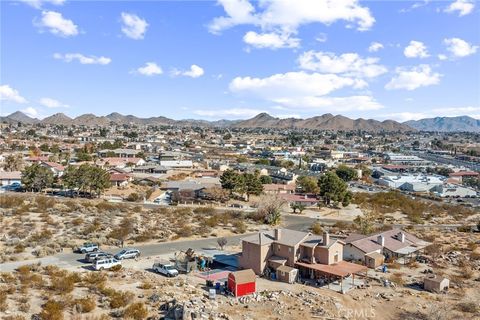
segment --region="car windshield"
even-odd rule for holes
[[[173,266],[169,265],[167,265],[166,264],[165,269],[170,270],[174,269]]]
[[[119,255],[125,254],[127,251],[128,250],[123,250],[119,252]]]

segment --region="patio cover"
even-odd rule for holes
[[[340,277],[346,277],[351,274],[355,274],[364,271],[368,270],[366,266],[364,266],[344,261],[339,262],[331,265],[317,264],[312,264],[297,262],[295,265],[318,271],[328,274]]]

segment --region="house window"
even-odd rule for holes
[[[280,245],[277,245],[277,251],[280,251]]]
[[[290,246],[288,250],[289,252],[290,254],[292,252],[292,248]]]

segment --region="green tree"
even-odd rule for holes
[[[296,214],[296,210],[298,210],[301,215],[302,213],[306,208],[306,206],[302,204],[295,203],[291,203],[290,207],[292,208],[294,214],[295,212]]]
[[[299,176],[296,181],[297,187],[298,187],[305,193],[318,193],[319,191],[318,183],[318,179],[314,177],[308,176]]]
[[[256,159],[255,164],[264,165],[270,165],[270,160],[265,158],[262,158],[257,160]]]
[[[373,214],[369,213],[368,213],[363,216],[357,216],[354,220],[356,227],[359,231],[360,233],[365,235],[373,233],[375,229],[374,225],[375,221]]]
[[[325,205],[330,205],[332,202],[337,203],[343,202],[346,197],[351,197],[347,189],[347,184],[341,179],[333,172],[328,172],[321,176],[318,183],[319,189],[319,195],[323,198]]]
[[[344,181],[347,182],[354,180],[358,178],[357,173],[357,172],[355,169],[348,167],[344,165],[340,165],[335,171],[336,175]]]
[[[47,187],[51,186],[54,180],[54,176],[53,172],[49,169],[40,165],[36,163],[24,169],[22,173],[22,177],[21,181],[25,188],[28,190],[39,192]]]
[[[242,181],[241,185],[244,185],[244,192],[247,196],[247,201],[249,201],[250,195],[260,195],[263,191],[263,186],[258,175],[258,174],[245,173],[242,177]]]
[[[220,182],[223,189],[229,190],[230,194],[231,196],[233,192],[236,189],[240,178],[239,179],[239,174],[233,170],[229,169],[226,169],[220,178]]]
[[[67,166],[64,173],[62,177],[63,182],[65,187],[79,191],[88,192],[91,194],[101,195],[102,192],[110,186],[110,177],[109,173],[105,170],[99,167],[88,164],[83,164],[78,167],[71,166]]]
[[[5,158],[3,168],[4,170],[9,172],[14,171],[21,171],[24,165],[22,155],[20,154],[15,155],[11,154],[12,155],[9,155]]]
[[[270,176],[266,175],[262,175],[261,177],[260,175],[260,180],[262,184],[271,184],[272,182],[272,178]]]

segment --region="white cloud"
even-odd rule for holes
[[[233,92],[252,94],[264,98],[271,100],[288,97],[320,96],[328,94],[333,91],[346,87],[361,88],[367,86],[366,82],[362,80],[344,77],[332,74],[308,73],[302,71],[298,72],[290,72],[282,74],[275,74],[269,77],[263,78],[241,77],[237,77],[230,82],[229,89]]]
[[[138,73],[142,75],[149,76],[159,75],[163,73],[163,71],[161,67],[159,66],[154,62],[147,62],[144,67],[139,67],[136,71],[136,73]]]
[[[65,2],[65,0],[21,0],[21,2],[23,2],[37,9],[41,9],[43,5],[44,4],[48,3],[54,5],[63,5]]]
[[[34,23],[41,28],[47,28],[52,34],[64,37],[76,36],[79,32],[78,27],[72,20],[66,19],[63,17],[61,13],[53,11],[42,11],[42,17],[39,23]]]
[[[287,48],[294,48],[298,47],[300,43],[300,39],[296,38],[292,38],[289,33],[280,33],[276,32],[266,33],[262,33],[260,34],[253,31],[248,31],[243,38],[244,42],[256,48],[268,48],[272,49]]]
[[[149,24],[145,20],[134,14],[122,12],[121,17],[123,25],[121,31],[128,37],[136,40],[143,39],[146,31]]]
[[[344,112],[354,110],[366,111],[367,110],[378,110],[384,107],[372,97],[364,95],[356,95],[358,96],[336,97],[317,97],[313,96],[297,98],[280,98],[273,101],[289,108],[316,108],[325,111],[331,111]]]
[[[372,77],[376,77],[387,72],[387,68],[381,65],[377,64],[379,58],[363,58],[355,53],[347,53],[337,56],[333,53],[327,52],[322,52],[308,51],[299,56],[298,62],[301,68],[307,70],[328,73],[343,74],[348,76],[372,78]]]
[[[0,100],[3,101],[12,101],[18,103],[26,103],[27,101],[26,99],[19,94],[19,92],[8,85],[1,85],[0,88]]]
[[[38,112],[35,108],[31,107],[27,107],[26,109],[21,110],[21,112],[22,112],[28,116],[34,118],[38,116]]]
[[[276,74],[266,78],[237,77],[230,84],[230,90],[235,93],[241,93],[266,100],[275,104],[275,109],[291,111],[294,107],[297,110],[307,110],[313,108],[320,109],[324,111],[374,110],[384,107],[370,96],[360,95],[345,97],[334,97],[324,96],[342,88],[350,87],[356,89],[366,87],[366,82],[360,79],[345,77],[334,74],[308,73],[301,71],[299,72],[290,72],[283,74]]]
[[[382,44],[378,42],[372,42],[369,47],[368,50],[370,52],[375,52],[379,51],[379,50],[384,48],[383,44]]]
[[[195,114],[201,116],[209,117],[214,118],[220,118],[224,117],[231,118],[239,118],[252,117],[256,115],[266,111],[256,109],[244,108],[231,108],[233,109],[215,110],[196,110],[192,112]]]
[[[55,53],[53,56],[55,59],[62,60],[65,62],[71,62],[75,60],[82,64],[95,64],[106,65],[110,63],[111,59],[107,57],[101,56],[99,57],[91,55],[90,56],[86,56],[82,54],[78,53],[69,53],[65,54]]]
[[[402,122],[412,120],[417,120],[425,118],[442,117],[449,117],[462,116],[466,115],[475,118],[480,118],[480,107],[475,107],[470,106],[466,107],[447,107],[430,109],[423,112],[403,112],[386,114],[379,117],[383,118],[387,118],[395,120]]]
[[[442,60],[446,60],[449,58],[444,54],[438,54],[438,59],[444,61]]]
[[[459,38],[447,38],[449,39],[444,39],[444,43],[447,47],[447,50],[455,57],[465,57],[471,55],[475,53],[479,47],[480,46],[474,46],[466,41]]]
[[[424,58],[429,57],[428,51],[427,48],[424,43],[417,41],[412,40],[409,44],[404,50],[404,55],[409,58]]]
[[[193,64],[192,66],[191,64],[190,70],[186,71],[182,71],[175,69],[173,69],[171,74],[174,76],[186,76],[194,78],[197,78],[203,75],[204,75],[204,69],[197,65]]]
[[[249,24],[261,27],[264,30],[274,30],[279,29],[290,32],[295,32],[302,25],[313,23],[321,23],[329,25],[339,20],[343,20],[350,24],[357,24],[357,30],[369,30],[373,25],[375,21],[368,8],[360,6],[357,0],[346,0],[342,1],[334,0],[315,1],[309,0],[285,0],[281,1],[271,0],[266,0],[259,2],[259,8],[262,11],[256,12],[255,7],[247,0],[219,0],[218,3],[223,6],[227,16],[217,17],[209,24],[209,30],[213,33],[219,33],[228,28],[238,25]]]
[[[392,113],[381,115],[380,118],[382,118],[394,120],[401,122],[403,122],[411,120],[417,120],[428,117],[427,113],[407,112],[400,112],[398,113]]]
[[[385,86],[386,89],[389,90],[399,89],[414,90],[420,87],[434,85],[438,84],[442,75],[438,73],[432,72],[430,65],[418,65],[420,66],[411,67],[410,69],[401,67],[396,68],[396,75]]]
[[[46,98],[41,98],[39,101],[40,104],[46,107],[51,108],[67,108],[70,106],[59,101],[51,98],[45,97]]]
[[[473,11],[474,7],[474,2],[469,0],[456,0],[443,10],[448,13],[454,13],[458,11],[459,16],[462,16],[470,14]]]
[[[432,109],[431,113],[441,116],[451,116],[449,117],[457,116],[461,116],[465,115],[470,116],[474,118],[480,118],[480,107],[466,106],[468,107],[447,107]]]
[[[321,33],[314,39],[317,41],[322,43],[327,41],[328,37],[327,34],[323,33]]]

